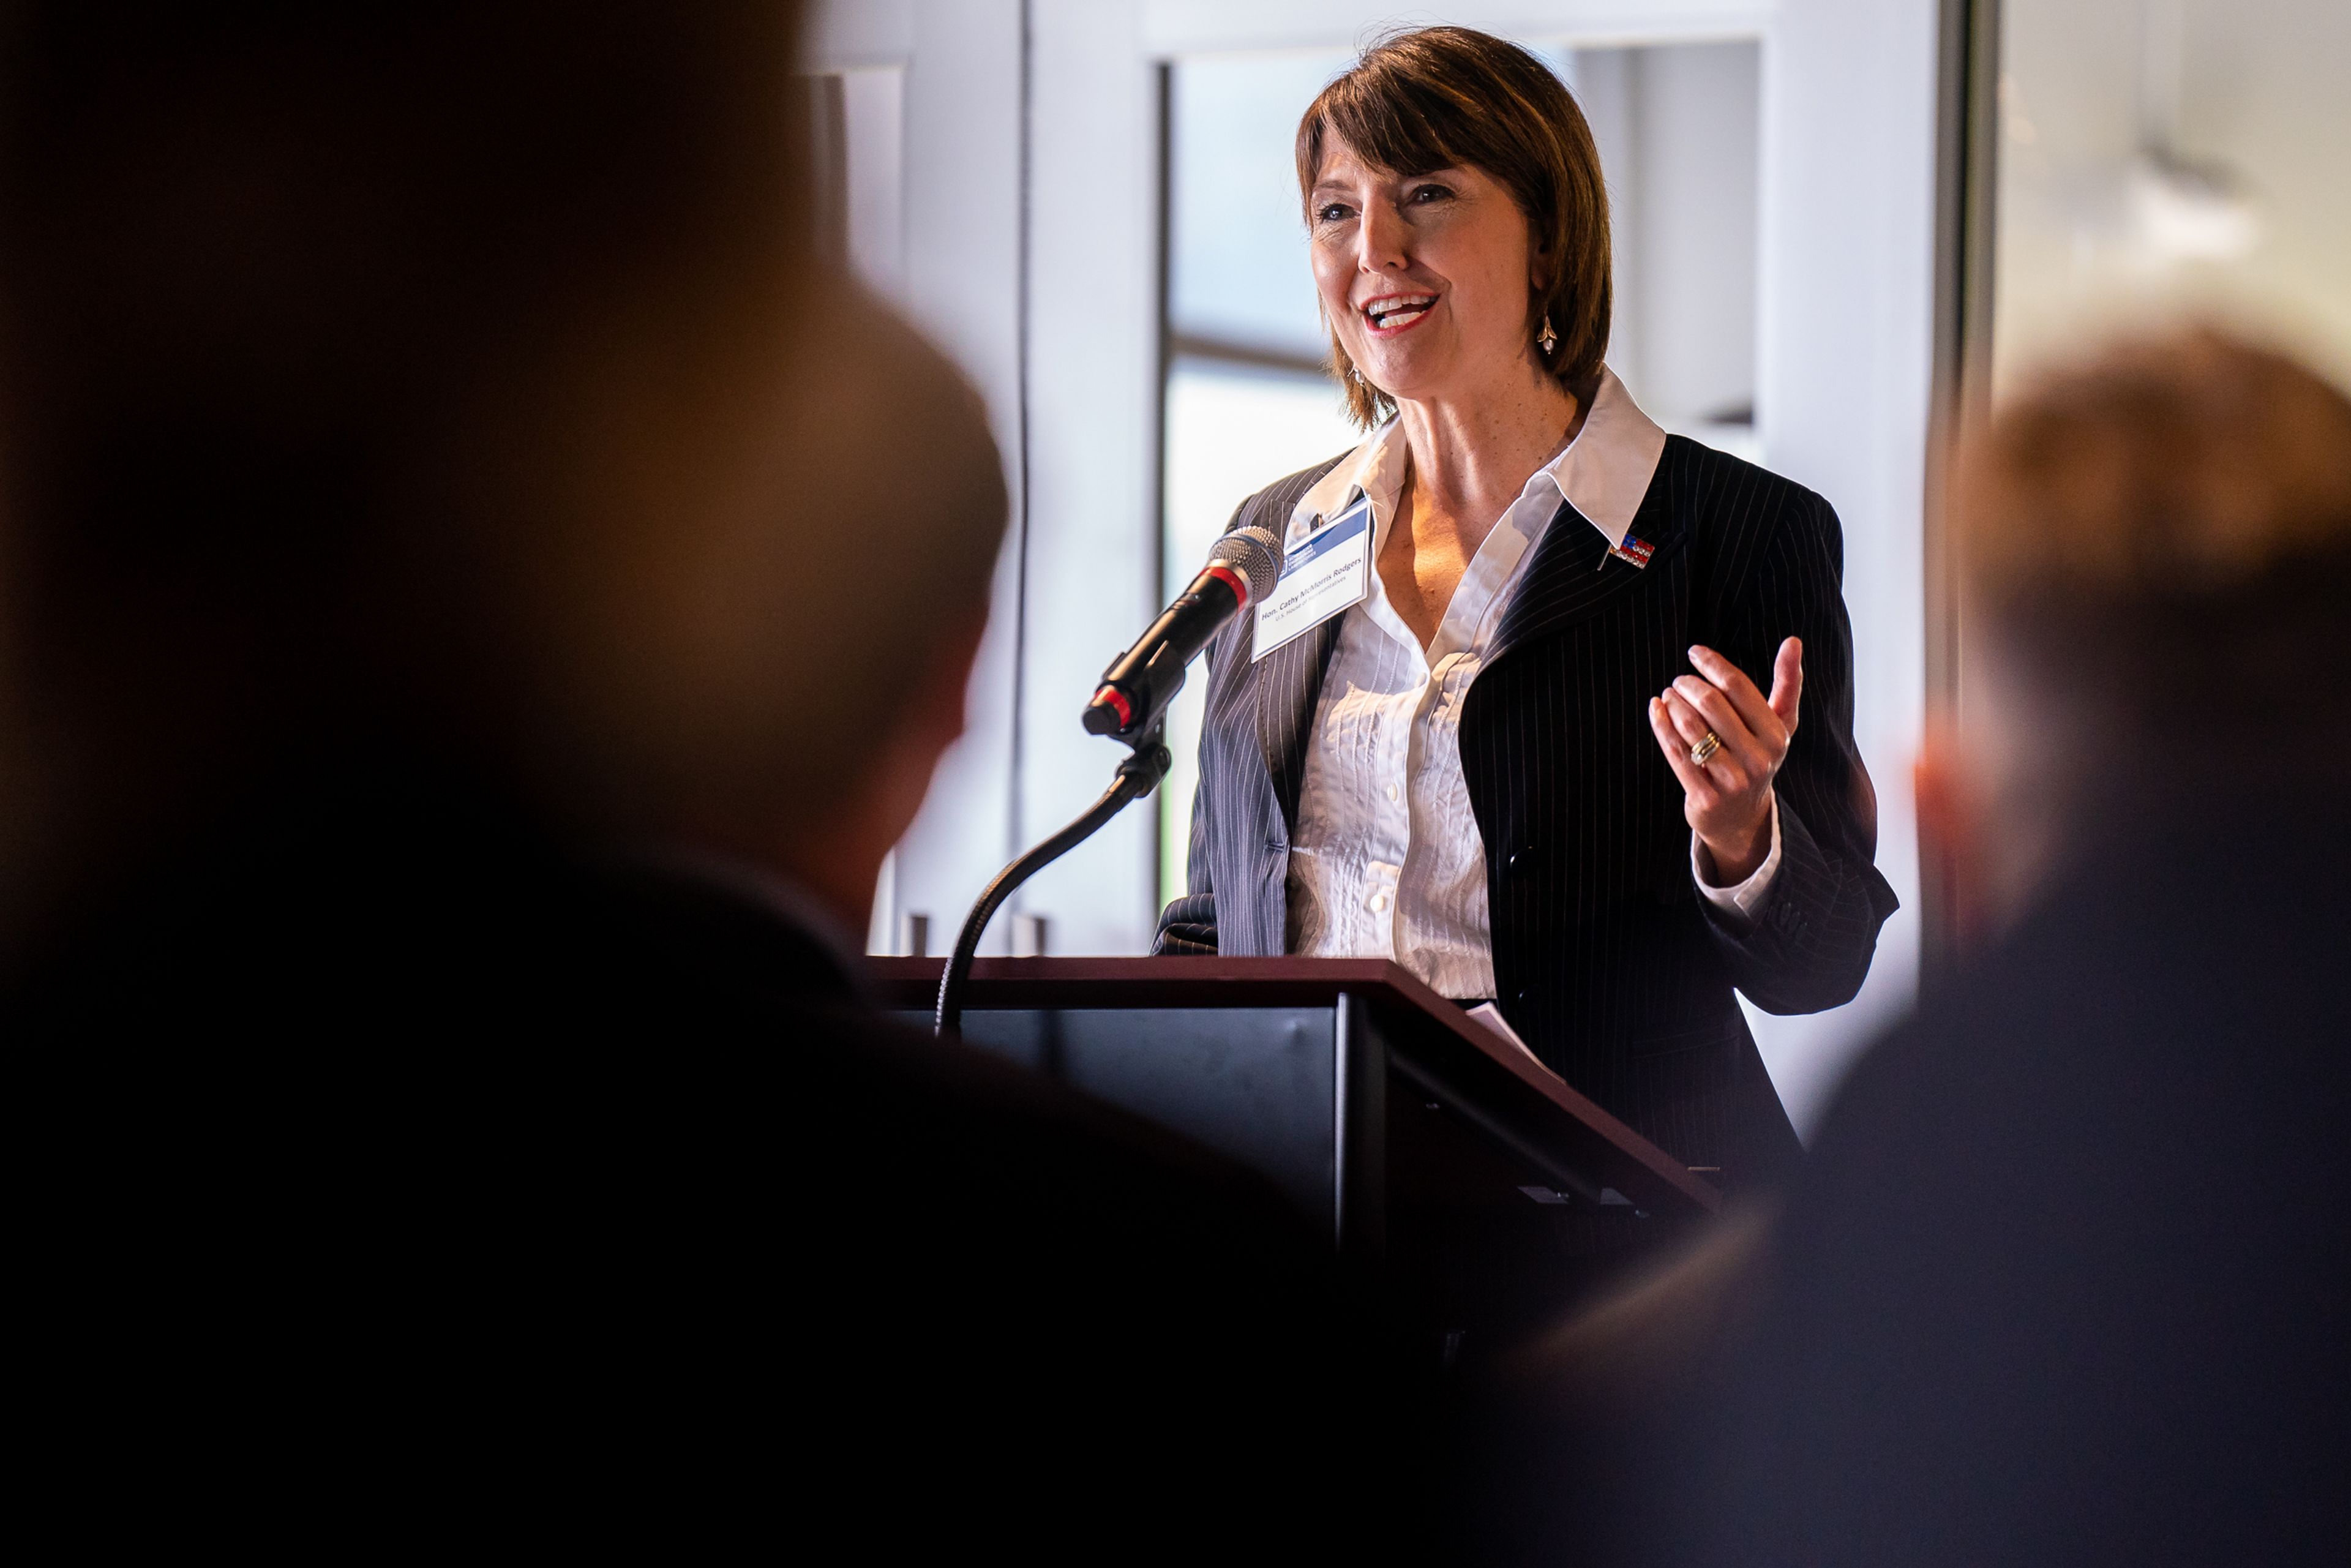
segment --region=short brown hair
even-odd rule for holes
[[[1559,341],[1544,359],[1561,383],[1573,386],[1596,374],[1607,346],[1613,308],[1612,256],[1607,195],[1596,146],[1584,116],[1559,78],[1527,50],[1485,33],[1457,26],[1435,26],[1391,34],[1323,89],[1301,119],[1295,150],[1302,201],[1309,200],[1331,135],[1378,167],[1409,177],[1452,166],[1477,168],[1509,189],[1525,215],[1539,253],[1553,259],[1543,285],[1531,293],[1526,327],[1531,340],[1547,318]],[[1334,332],[1330,363],[1358,423],[1367,428],[1394,410],[1393,399],[1358,377]]]
[[[2284,694],[2311,657],[2337,655],[2351,633],[2351,400],[2294,361],[2206,329],[2115,343],[2030,385],[1963,446],[1955,473],[1954,513],[1970,616],[2032,686],[2112,739],[2157,735],[2308,731]]]

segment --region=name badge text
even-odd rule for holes
[[[1373,518],[1369,497],[1361,497],[1334,519],[1288,551],[1278,585],[1256,607],[1254,659],[1259,659],[1332,617],[1363,602],[1368,594]]]

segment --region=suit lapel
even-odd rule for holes
[[[1586,619],[1659,570],[1659,566],[1686,543],[1686,528],[1673,498],[1671,451],[1661,460],[1627,533],[1655,548],[1645,567],[1610,554],[1606,538],[1570,503],[1563,503],[1546,530],[1499,629],[1489,666],[1513,647],[1556,632]]]
[[[1286,837],[1294,837],[1308,742],[1323,678],[1335,648],[1344,614],[1335,615],[1272,653],[1254,666],[1258,737],[1272,786],[1282,813]]]

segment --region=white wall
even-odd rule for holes
[[[1917,841],[1908,776],[1920,734],[1924,688],[1922,512],[1931,350],[1938,20],[1935,0],[1783,0],[1764,39],[1759,434],[1768,465],[1824,494],[1837,507],[1846,537],[1846,591],[1856,643],[1856,735],[1881,802],[1878,863],[1905,904],[1885,930],[1863,996],[1846,1009],[1809,1019],[1756,1019],[1759,1041],[1799,1128],[1806,1128],[1855,1051],[1908,1004],[1915,991],[1918,951]]]
[[[2351,3],[2327,0],[2071,0],[2004,7],[1994,329],[1995,373],[2003,384],[2037,360],[2091,333],[2151,316],[2214,311],[2277,340],[2351,386]],[[2153,132],[2168,137],[2178,156],[2217,172],[2241,193],[2256,229],[2252,247],[2237,255],[2183,256],[2147,230],[2132,168]]]
[[[977,892],[1013,852],[1012,774],[1018,645],[1021,421],[1019,291],[1021,230],[1022,19],[1020,0],[834,0],[814,6],[802,63],[812,70],[903,67],[903,305],[914,321],[971,376],[986,398],[1015,503],[1015,521],[993,590],[993,617],[968,693],[968,733],[941,763],[927,806],[895,853],[893,893],[898,910],[930,914],[934,951],[943,949]],[[1004,952],[1009,921],[1000,919],[985,951]],[[852,150],[852,182],[862,149]]]
[[[1092,0],[1034,0],[1033,270],[1029,310],[1032,490],[1021,838],[1040,840],[1081,812],[1106,787],[1126,748],[1082,731],[1078,716],[1104,667],[1148,624],[1158,579],[1157,415],[1157,69],[1142,46],[1134,6]],[[1157,878],[1155,803],[1135,805],[1024,890],[1019,907],[1049,916],[1050,950],[1060,953],[1142,953],[1155,928]]]
[[[1104,0],[1108,3],[1141,4],[1147,46],[1163,56],[1260,49],[1355,47],[1392,26],[1447,23],[1471,26],[1524,41],[1562,40],[1586,46],[1752,37],[1774,12],[1802,0],[1461,0],[1444,5],[1368,5],[1360,0]]]
[[[1560,61],[1600,148],[1610,195],[1615,300],[1607,360],[1645,411],[1667,427],[1751,459],[1760,455],[1752,433],[1721,417],[1755,401],[1761,124],[1759,43],[1743,39],[1640,47],[1580,47],[1560,52]]]
[[[1632,229],[1633,258],[1646,284],[1639,326],[1636,395],[1665,418],[1698,422],[1755,400],[1760,84],[1758,45],[1740,40],[1631,51],[1636,81],[1635,144],[1640,162],[1630,183],[1643,193]]]

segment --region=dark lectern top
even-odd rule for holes
[[[1135,1009],[1330,1007],[1350,996],[1413,1024],[1393,1047],[1430,1073],[1468,1089],[1489,1114],[1511,1124],[1642,1208],[1665,1215],[1694,1216],[1717,1211],[1721,1202],[1718,1190],[1597,1104],[1515,1051],[1393,961],[1372,959],[1068,957],[978,960],[967,1006],[975,1009]],[[870,961],[883,1003],[894,1009],[927,1009],[935,998],[943,960],[894,957]]]

